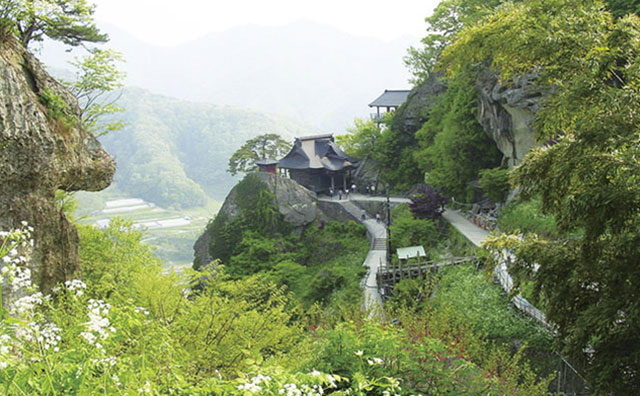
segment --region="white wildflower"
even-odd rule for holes
[[[361,350],[357,350],[359,351],[355,352],[355,355],[360,357],[363,356],[363,351]]]
[[[96,360],[93,362],[100,364],[104,364],[111,367],[115,366],[117,362],[117,358],[114,356],[112,357],[108,357],[101,359]]]
[[[10,305],[10,311],[12,315],[22,315],[32,313],[37,305],[42,305],[43,301],[42,293],[38,292],[33,294],[22,297],[17,300]]]
[[[74,279],[69,281],[65,281],[65,287],[70,291],[75,292],[76,297],[77,296],[82,296],[87,287],[85,283],[80,280],[76,279]]]
[[[142,388],[138,388],[138,393],[151,393],[151,385],[149,381],[146,381],[145,386]]]

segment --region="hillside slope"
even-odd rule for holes
[[[157,95],[138,88],[126,88],[118,103],[127,110],[121,116],[127,124],[123,130],[104,136],[101,140],[108,152],[116,158],[118,165],[115,180],[119,189],[130,196],[142,198],[164,207],[190,207],[203,205],[209,197],[221,200],[236,181],[226,171],[228,160],[232,153],[248,139],[264,133],[276,133],[291,141],[294,136],[316,132],[284,118],[244,109],[187,102]]]

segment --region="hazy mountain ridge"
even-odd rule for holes
[[[208,35],[200,39],[174,47],[157,47],[143,43],[112,26],[101,24],[104,30],[110,34],[111,40],[108,46],[123,52],[127,61],[124,67],[128,74],[128,85],[139,86],[154,92],[186,100],[252,108],[296,118],[327,131],[339,132],[352,123],[354,116],[367,117],[367,104],[385,89],[406,88],[408,75],[402,61],[407,47],[416,40],[405,38],[386,43],[377,39],[353,36],[331,27],[310,22],[298,22],[280,27],[243,26]],[[62,58],[68,57],[60,47],[48,44],[41,53],[46,63],[63,66]]]
[[[118,104],[126,109],[121,116],[127,124],[123,130],[102,137],[101,141],[109,153],[115,157],[118,163],[115,181],[120,190],[133,196],[139,197],[162,206],[186,207],[202,205],[208,200],[207,196],[221,200],[236,181],[226,172],[227,162],[232,153],[248,139],[267,132],[277,133],[289,140],[293,140],[293,136],[317,132],[284,118],[245,109],[188,102],[153,94],[145,90],[137,88],[126,88]]]

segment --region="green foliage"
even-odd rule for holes
[[[11,0],[0,3],[0,26],[5,32],[9,31],[21,40],[22,45],[26,47],[33,41],[43,41],[45,37],[72,46],[77,46],[87,42],[104,42],[108,39],[106,35],[100,34],[93,20],[95,6],[84,0]]]
[[[529,318],[520,315],[515,309],[499,287],[488,282],[486,276],[471,266],[444,267],[438,276],[437,291],[429,302],[435,311],[445,311],[450,310],[456,314],[456,320],[471,326],[475,334],[491,341],[499,341],[503,343],[508,343],[516,340],[537,350],[551,352],[552,340],[551,335]]]
[[[376,158],[375,153],[378,147],[377,143],[382,133],[380,127],[373,119],[365,120],[357,118],[354,121],[354,126],[347,129],[348,134],[340,135],[336,136],[336,142],[346,153],[356,158],[363,159],[370,157]]]
[[[462,27],[475,23],[504,1],[502,0],[442,0],[437,6],[431,16],[426,18],[428,35],[421,40],[422,48],[410,47],[407,55],[404,59],[405,63],[413,75],[413,82],[419,84],[425,81],[433,71],[437,61],[444,48],[452,42]]]
[[[269,133],[248,140],[231,156],[229,160],[227,172],[234,176],[238,173],[248,173],[256,170],[255,161],[266,158],[276,160],[288,153],[290,149],[290,145],[277,134]]]
[[[69,106],[62,97],[49,88],[45,88],[39,91],[39,100],[48,110],[48,117],[58,122],[62,125],[62,130],[71,128],[76,121],[70,112]]]
[[[432,248],[436,247],[446,236],[438,225],[437,221],[426,219],[414,219],[410,211],[406,205],[402,205],[392,210],[392,224],[390,228],[391,236],[391,247],[393,252],[398,248],[421,245],[425,247],[425,251],[429,251]]]
[[[497,203],[501,203],[505,202],[510,191],[509,175],[510,171],[508,168],[484,169],[479,171],[480,178],[479,180],[480,186],[486,196],[494,202]]]
[[[143,233],[134,229],[131,221],[118,218],[113,218],[106,230],[100,230],[93,226],[83,225],[77,226],[80,238],[80,260],[84,281],[91,286],[91,290],[97,294],[94,295],[110,298],[116,296],[123,298],[132,298],[143,285],[135,284],[141,273],[150,272],[150,268],[156,271],[160,270],[161,264],[154,256],[148,245],[141,243]],[[127,284],[127,288],[121,287]]]
[[[553,91],[545,101],[535,126],[538,140],[556,139],[557,143],[534,149],[514,172],[513,179],[525,198],[540,194],[543,212],[555,216],[559,239],[552,240],[530,235],[514,247],[517,258],[513,271],[522,282],[533,280],[548,308],[548,318],[558,325],[559,334],[567,343],[567,351],[574,357],[581,357],[588,361],[589,378],[596,391],[629,394],[640,392],[639,374],[640,360],[637,346],[640,342],[640,310],[636,293],[640,271],[636,264],[640,256],[638,240],[640,221],[636,208],[640,206],[638,150],[639,122],[636,110],[640,105],[639,66],[640,21],[635,15],[614,19],[599,1],[536,1],[504,6],[483,23],[465,30],[443,54],[443,62],[452,76],[467,64],[489,61],[505,80],[533,70],[539,73],[537,83],[543,87],[553,87]],[[505,241],[494,244],[498,249]]]
[[[404,131],[402,127],[397,124],[394,126],[393,121],[400,110],[394,112],[394,118],[392,118],[390,127],[384,129],[380,137],[377,142],[377,148],[374,154],[374,158],[382,171],[380,175],[381,181],[397,191],[404,191],[408,190],[418,183],[423,182],[423,174],[415,160],[413,154],[416,145],[416,141],[413,132],[409,131]]]
[[[500,215],[498,218],[498,226],[500,230],[506,233],[525,234],[531,233],[548,237],[554,237],[558,235],[557,227],[553,216],[543,214],[542,209],[542,203],[539,197],[535,197],[526,201],[520,200],[515,200],[503,207],[500,211]]]
[[[398,389],[398,394],[483,395],[490,393],[516,395],[539,395],[545,393],[548,380],[539,382],[527,366],[519,363],[521,356],[502,354],[502,371],[498,370],[494,372],[489,364],[484,368],[470,361],[464,350],[454,343],[445,342],[429,335],[427,330],[414,325],[419,321],[412,319],[410,326],[403,327],[381,324],[374,322],[345,322],[332,329],[318,329],[315,333],[316,339],[311,361],[307,363],[307,367],[315,367],[323,371],[333,371],[343,377],[353,378],[353,383],[358,379],[388,377],[396,378],[402,385],[402,390]],[[360,380],[358,386],[371,383]],[[373,386],[370,391],[362,394],[372,394]]]
[[[633,14],[640,15],[640,1],[636,0],[606,0],[605,3],[607,5],[607,9],[616,17],[621,17],[625,16],[630,13]]]
[[[446,337],[436,338],[430,320],[403,314],[400,326],[362,319],[366,314],[357,309],[351,313],[352,320],[332,325],[314,310],[304,315],[281,287],[273,284],[260,274],[233,281],[228,279],[222,267],[214,264],[201,274],[164,272],[148,254],[148,248],[140,243],[140,233],[130,230],[126,223],[115,221],[109,229],[82,228],[81,232],[83,265],[86,284],[76,279],[61,285],[49,297],[34,294],[8,304],[5,317],[0,318],[0,388],[2,393],[30,396],[116,394],[194,395],[241,394],[279,395],[286,393],[341,395],[399,394],[485,395],[489,393],[516,395],[542,395],[549,381],[539,381],[521,360],[521,353],[494,352],[480,364],[473,361],[461,342],[451,342],[460,334],[450,327]],[[16,266],[25,261],[19,252],[30,247],[28,231],[1,233],[0,260],[12,266],[1,273],[7,284],[14,285],[20,278],[20,294],[27,292],[28,273]],[[335,246],[343,240],[364,238],[362,227],[352,223],[331,223],[322,229],[308,229],[306,239],[310,250]],[[328,258],[311,256],[306,265],[312,267]],[[314,317],[318,322],[305,333],[299,317],[309,324]],[[201,286],[196,293],[189,287],[197,282]],[[109,279],[111,269],[117,275]]]
[[[476,179],[480,169],[498,166],[501,156],[494,143],[487,135],[476,119],[477,105],[477,95],[475,85],[475,73],[468,71],[449,81],[446,93],[431,110],[428,120],[415,135],[420,147],[414,154],[420,168],[426,172],[425,182],[443,191],[446,195],[456,197],[457,200],[470,201],[474,190],[467,184]]]
[[[122,55],[116,51],[108,50],[92,49],[89,55],[81,59],[77,58],[70,64],[76,68],[75,80],[64,83],[79,101],[81,112],[81,117],[84,127],[90,131],[96,136],[101,136],[113,131],[117,131],[123,128],[123,123],[117,119],[106,122],[101,120],[104,116],[123,112],[124,109],[116,105],[117,97],[109,97],[110,93],[123,86],[122,81],[126,74],[118,70],[116,63],[124,61]]]

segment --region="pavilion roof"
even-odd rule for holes
[[[398,107],[406,101],[409,94],[411,90],[385,90],[383,94],[369,104],[369,107]]]

